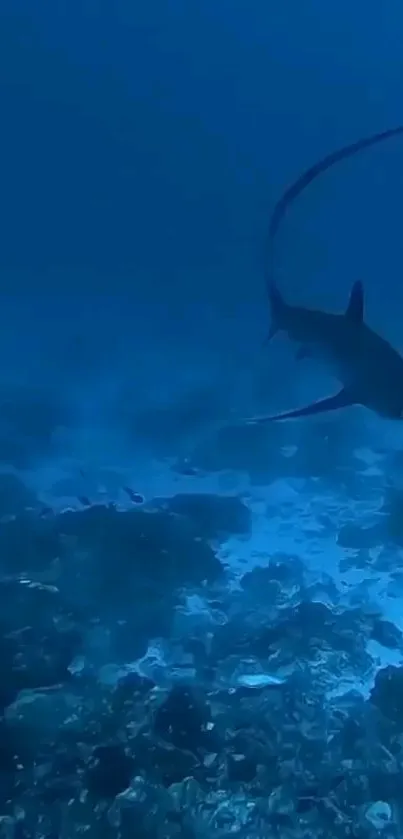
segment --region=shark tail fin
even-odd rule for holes
[[[287,309],[287,305],[281,293],[275,283],[271,282],[269,289],[269,298],[271,313],[271,325],[268,337],[268,342],[280,331],[284,328],[284,322]]]

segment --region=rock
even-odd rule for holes
[[[97,798],[113,798],[120,793],[127,789],[134,774],[135,763],[133,759],[127,754],[122,746],[118,745],[107,745],[97,747],[94,751],[87,770],[86,777],[86,785],[91,795]]]
[[[364,549],[370,549],[376,547],[382,539],[382,534],[378,526],[364,528],[351,523],[343,526],[340,530],[337,539],[337,544],[341,547],[359,550]]]
[[[394,624],[389,621],[378,618],[374,620],[374,622],[371,633],[371,638],[383,646],[390,649],[396,649],[403,650],[403,637],[401,631]]]
[[[377,672],[374,686],[371,691],[371,700],[372,704],[376,705],[383,715],[394,723],[399,726],[399,730],[403,730],[403,667],[388,666]]]
[[[205,539],[214,539],[225,538],[231,535],[249,535],[251,526],[251,513],[247,506],[236,496],[230,496],[202,493],[183,493],[170,498],[153,501],[153,506],[157,505],[171,512],[188,518],[192,523],[198,535]]]
[[[157,735],[171,743],[177,748],[188,750],[196,754],[201,748],[209,749],[216,751],[212,744],[215,740],[214,729],[210,727],[211,719],[211,713],[209,704],[202,695],[197,694],[191,689],[185,686],[177,685],[171,691],[156,713],[154,724],[154,730]]]
[[[185,778],[194,777],[198,774],[199,761],[191,751],[177,748],[170,743],[164,742],[145,730],[139,733],[131,744],[136,763],[136,769],[154,782],[161,784],[166,788],[173,784],[182,782]]]
[[[370,822],[376,830],[383,830],[389,824],[392,819],[392,810],[390,806],[387,802],[377,801],[368,806],[365,811],[365,819]]]
[[[256,775],[257,767],[255,761],[243,754],[237,753],[227,754],[227,775],[230,782],[245,783],[252,782]]]

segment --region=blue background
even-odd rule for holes
[[[270,210],[283,189],[305,167],[336,147],[403,121],[401,33],[403,14],[399,0],[382,3],[284,0],[280,3],[239,0],[147,0],[143,2],[3,0],[0,11],[0,346],[3,361],[0,378],[50,382],[73,392],[80,382],[96,413],[96,394],[115,376],[141,398],[155,383],[203,368],[234,382],[254,368],[269,321],[263,273],[264,245]],[[278,265],[281,286],[289,301],[344,309],[352,282],[360,277],[365,283],[368,320],[399,347],[403,347],[403,244],[402,229],[403,141],[397,138],[335,168],[298,200],[281,231]],[[262,363],[295,378],[293,361],[280,338]],[[293,395],[273,397],[273,375],[267,385],[269,401],[288,408]]]

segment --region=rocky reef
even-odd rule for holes
[[[236,584],[220,557],[220,546],[231,533],[246,539],[251,530],[251,512],[239,498],[202,494],[157,498],[142,507],[124,511],[100,505],[57,513],[47,510],[12,476],[3,476],[0,533],[0,810],[2,830],[7,837],[97,836],[150,839],[220,836],[309,838],[399,836],[403,826],[403,666],[374,667],[371,643],[403,654],[401,631],[374,609],[348,602],[326,574],[313,580],[300,557],[268,549],[265,565],[245,571]],[[372,690],[357,690],[372,675]]]

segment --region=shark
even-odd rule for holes
[[[280,225],[291,203],[312,181],[336,163],[361,151],[366,148],[403,133],[402,125],[362,139],[334,151],[308,169],[287,189],[274,207],[269,227],[267,288],[271,313],[271,328],[268,338],[269,342],[278,332],[283,332],[299,346],[297,359],[314,358],[323,363],[341,385],[338,392],[306,406],[278,414],[251,418],[247,424],[258,424],[307,417],[356,405],[364,406],[382,417],[392,419],[403,419],[403,358],[391,344],[368,325],[365,318],[364,289],[362,281],[356,281],[353,285],[346,310],[342,313],[334,313],[291,305],[286,302],[274,278],[274,243]]]

